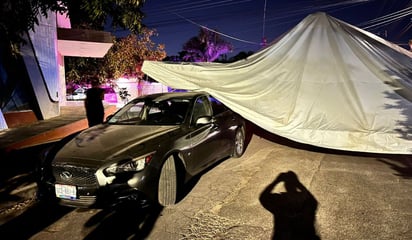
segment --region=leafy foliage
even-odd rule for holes
[[[50,9],[51,11],[64,12],[68,10],[63,5],[59,5],[57,0],[33,0],[29,1],[25,0],[2,0],[0,4],[1,5],[0,14],[0,40],[3,48],[14,54],[18,53],[20,44],[25,42],[22,37],[23,34],[30,30],[35,30],[35,25],[39,25],[38,18],[39,14],[47,17]]]
[[[35,26],[39,24],[38,20],[38,16],[42,16],[47,17],[50,11],[54,12],[67,13],[71,19],[73,28],[102,29],[105,24],[107,19],[111,18],[111,24],[114,28],[119,27],[130,30],[132,32],[137,33],[141,27],[141,21],[143,14],[140,10],[143,0],[46,0],[2,0],[0,4],[0,40],[3,48],[16,55],[19,51],[19,46],[26,43],[21,36],[29,30],[35,31]]]
[[[108,79],[116,79],[120,77],[131,77],[142,78],[144,74],[141,71],[141,66],[144,60],[161,60],[166,57],[166,53],[162,44],[155,44],[150,38],[155,35],[157,31],[145,28],[142,28],[140,34],[131,34],[125,38],[116,40],[114,44],[105,56],[104,58],[91,58],[69,57],[65,57],[66,81],[68,85],[85,85],[90,77],[99,75],[101,82],[105,82]]]
[[[104,58],[105,62],[104,68],[106,78],[117,78],[125,76],[142,78],[143,74],[140,70],[144,60],[161,60],[167,56],[163,44],[156,44],[152,42],[151,37],[157,34],[156,31],[144,27],[139,35],[131,34],[125,38],[117,41],[116,42],[109,51]]]
[[[141,11],[142,4],[145,0],[73,0],[68,4],[69,16],[73,27],[89,28],[94,29],[102,29],[105,24],[109,24],[105,21],[110,20],[110,25],[114,28],[128,29],[133,33],[138,33],[141,27],[141,21],[144,15]]]
[[[231,43],[227,42],[217,33],[206,28],[201,28],[198,36],[192,38],[184,44],[183,48],[184,54],[183,58],[185,61],[196,62],[212,62],[219,58],[220,55],[227,53],[232,51],[233,47]]]
[[[95,58],[73,57],[65,57],[65,67],[66,71],[65,76],[67,85],[85,85],[90,78],[94,76],[98,76],[102,75],[103,67],[103,59],[99,58]]]
[[[223,63],[228,63],[235,62],[241,60],[246,59],[250,56],[254,54],[254,52],[252,51],[244,52],[246,51],[241,51],[241,52],[225,61],[220,61]]]

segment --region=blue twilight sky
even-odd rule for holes
[[[201,25],[219,32],[228,41],[234,45],[234,51],[229,55],[234,55],[242,51],[259,51],[261,41],[264,36],[269,43],[293,27],[311,13],[320,12],[325,12],[336,18],[381,36],[390,41],[401,45],[406,48],[408,40],[412,38],[412,0],[177,0],[173,1],[167,0],[146,0],[141,10],[146,14],[143,23],[148,27],[157,30],[158,36],[153,38],[153,42],[165,44],[167,56],[176,55],[182,50],[183,44],[191,38],[198,35]],[[116,35],[124,35],[125,32],[118,31]]]

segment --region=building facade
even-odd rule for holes
[[[17,127],[24,124],[35,121],[49,119],[60,115],[60,107],[66,103],[66,87],[64,61],[64,56],[79,57],[88,57],[99,58],[104,56],[113,44],[113,36],[108,32],[89,30],[75,29],[71,29],[70,21],[66,16],[50,12],[47,18],[39,16],[39,25],[35,27],[35,31],[29,32],[25,37],[27,44],[22,45],[21,50],[21,57],[15,59],[10,56],[1,55],[0,64],[0,81],[1,85],[0,94],[1,99],[0,112],[0,129]]]

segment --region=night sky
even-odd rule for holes
[[[388,40],[407,48],[407,41],[412,38],[412,0],[178,0],[174,1],[166,0],[147,0],[142,9],[145,14],[143,22],[147,27],[158,30],[158,37],[153,38],[153,42],[165,44],[168,56],[175,55],[182,50],[183,44],[191,38],[198,35],[201,25],[219,32],[228,41],[234,45],[234,51],[229,55],[234,55],[242,51],[259,51],[263,36],[270,43],[296,25],[308,15],[317,12],[325,12],[331,16],[383,37]],[[116,32],[117,36],[126,34],[126,32]]]

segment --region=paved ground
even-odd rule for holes
[[[412,158],[405,156],[362,156],[329,152],[325,153],[286,146],[254,136],[245,155],[240,159],[229,159],[202,177],[185,200],[176,206],[164,209],[148,239],[270,239],[272,233],[276,230],[287,234],[289,226],[283,226],[282,222],[293,222],[289,217],[293,215],[297,221],[308,225],[295,227],[299,231],[310,229],[311,225],[315,227],[320,238],[325,239],[412,239]],[[282,173],[293,171],[310,195],[304,194],[302,190],[297,192],[285,191],[285,187],[291,179],[274,186],[274,192],[284,193],[265,200],[271,212],[264,208],[259,198],[264,190]],[[314,221],[310,221],[312,212],[304,210],[315,205],[310,196],[314,198],[317,205]]]
[[[34,181],[32,173],[41,150],[48,144],[58,140],[70,134],[78,131],[87,128],[87,121],[83,104],[79,103],[61,107],[61,112],[60,116],[46,120],[42,120],[28,125],[17,128],[12,128],[4,130],[0,130],[0,162],[1,166],[0,171],[0,225],[15,215],[20,213],[27,205],[31,204],[35,187]],[[105,105],[105,114],[106,116],[114,112],[117,108],[112,105]]]
[[[20,173],[7,179],[7,184],[2,180],[1,203],[6,199],[19,204],[0,210],[0,235],[12,234],[13,239],[102,239],[108,237],[115,239],[270,239],[273,233],[287,234],[305,232],[307,237],[314,228],[321,239],[388,239],[407,240],[412,239],[412,155],[394,155],[360,154],[321,149],[297,144],[257,130],[252,137],[244,156],[238,159],[229,159],[211,169],[194,182],[185,198],[175,206],[144,211],[129,209],[125,211],[110,211],[55,208],[32,205],[31,199],[34,188],[30,179],[30,155],[20,152],[21,156],[27,156],[25,164],[12,164],[8,170],[20,168]],[[276,194],[262,195],[265,189]],[[280,177],[281,183],[273,182]]]
[[[244,156],[238,159],[231,158],[217,165],[194,182],[185,198],[175,206],[151,210],[147,212],[132,209],[109,211],[59,208],[54,210],[50,207],[34,208],[21,214],[3,225],[3,231],[24,239],[102,239],[107,238],[120,239],[270,239],[274,231],[287,235],[291,232],[309,232],[315,228],[318,238],[330,240],[351,239],[409,240],[412,236],[412,156],[374,155],[352,154],[305,147],[254,134]],[[266,188],[271,192],[278,194],[261,197]],[[273,192],[271,185],[280,175],[282,181],[274,186]],[[281,174],[291,172],[296,174],[297,180],[291,175]],[[26,226],[27,222],[32,222],[31,228]],[[22,233],[17,229],[26,229]],[[295,226],[292,231],[289,226]]]

